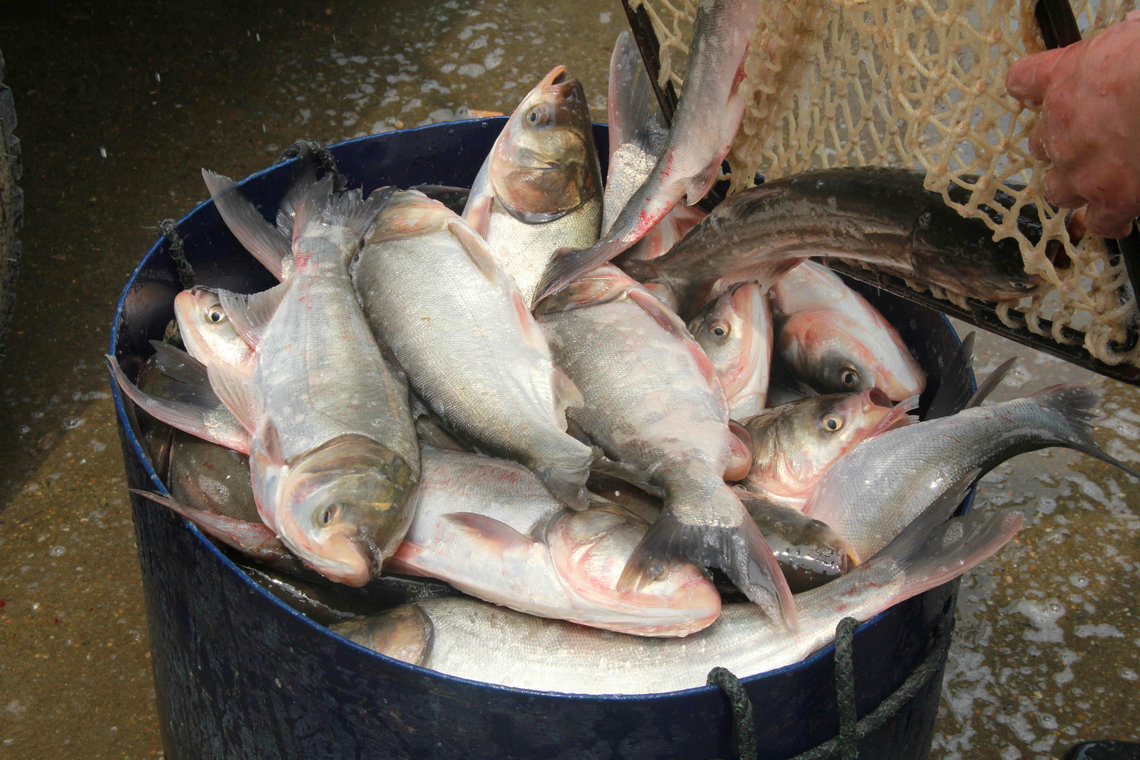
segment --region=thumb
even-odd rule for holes
[[[1052,80],[1055,68],[1060,58],[1069,48],[1044,51],[1023,57],[1010,66],[1005,79],[1006,89],[1011,96],[1028,105],[1039,105],[1043,102],[1045,91]]]

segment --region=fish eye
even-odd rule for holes
[[[826,414],[821,419],[821,428],[827,432],[837,432],[843,427],[844,423],[843,419],[838,414]]]
[[[317,525],[322,528],[327,527],[335,521],[339,516],[342,510],[342,505],[338,503],[327,505],[317,513],[316,518]]]
[[[722,338],[728,336],[730,332],[730,325],[724,322],[717,321],[712,323],[710,328],[710,332],[713,336]]]
[[[842,387],[849,389],[853,389],[857,387],[860,381],[860,373],[854,367],[845,367],[840,370],[839,380]]]
[[[525,115],[525,119],[527,123],[533,126],[538,126],[546,121],[546,113],[544,108],[540,105],[531,108]]]
[[[227,316],[224,310],[217,304],[212,304],[206,308],[205,315],[208,322],[216,324],[226,320]]]

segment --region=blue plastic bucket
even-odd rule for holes
[[[733,714],[725,694],[714,686],[652,696],[587,697],[509,689],[453,678],[383,657],[345,640],[266,593],[190,524],[138,497],[132,496],[163,742],[168,760],[323,758],[575,758],[691,759],[733,756]],[[330,148],[352,186],[439,184],[469,186],[504,121],[500,118],[430,126],[349,141]],[[742,680],[752,704],[760,758],[789,758],[834,738],[840,730],[832,646],[798,664]],[[955,583],[903,603],[857,629],[854,638],[854,681],[858,716],[874,711],[927,658],[936,630],[952,627]],[[181,288],[164,239],[148,252],[124,289],[112,326],[112,351],[131,375],[172,317],[173,297]],[[272,286],[273,280],[232,237],[209,201],[177,224],[197,282],[250,292]],[[936,675],[881,726],[858,743],[862,757],[923,758],[929,753],[945,653],[935,649]],[[946,317],[887,294],[863,291],[899,329],[936,386],[943,363],[959,343]],[[134,488],[154,489],[158,480],[134,430],[122,398],[112,382],[128,482]],[[244,194],[272,214],[289,182],[291,166],[280,163],[243,181]],[[607,142],[604,128],[595,131],[603,153]]]

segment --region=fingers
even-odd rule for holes
[[[1007,73],[1005,84],[1007,90],[1012,97],[1029,105],[1039,105],[1043,102],[1046,90],[1052,79],[1058,60],[1067,52],[1080,43],[1076,43],[1068,48],[1051,50],[1026,56],[1015,62]]]
[[[1122,212],[1097,205],[1091,205],[1087,208],[1084,218],[1086,228],[1091,232],[1102,237],[1118,239],[1126,237],[1131,233],[1133,218]]]
[[[1084,205],[1088,200],[1080,194],[1067,176],[1053,168],[1048,171],[1044,179],[1044,189],[1046,200],[1056,206],[1064,208],[1074,208]]]

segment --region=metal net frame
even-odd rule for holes
[[[749,105],[728,159],[729,196],[753,185],[756,174],[771,179],[815,169],[874,165],[911,168],[925,172],[925,186],[964,216],[983,220],[993,231],[995,240],[1012,236],[1019,243],[1026,271],[1048,283],[1038,292],[1009,305],[959,298],[840,262],[828,262],[838,270],[983,327],[1118,379],[1140,384],[1140,346],[1136,303],[1128,272],[1129,246],[1075,230],[1071,211],[1054,208],[1044,201],[1043,180],[1048,164],[1029,156],[1026,138],[1040,111],[1024,106],[1006,93],[1004,79],[1011,64],[1022,56],[1095,33],[1122,19],[1132,6],[1118,1],[1073,0],[1072,4],[1018,0],[803,0],[799,4],[767,1],[747,55],[741,90]],[[691,0],[632,0],[626,4],[636,37],[651,34],[656,55],[646,59],[666,102],[681,89],[696,3]],[[1040,239],[1030,240],[1017,225],[1018,214],[1035,209],[1044,229]]]

